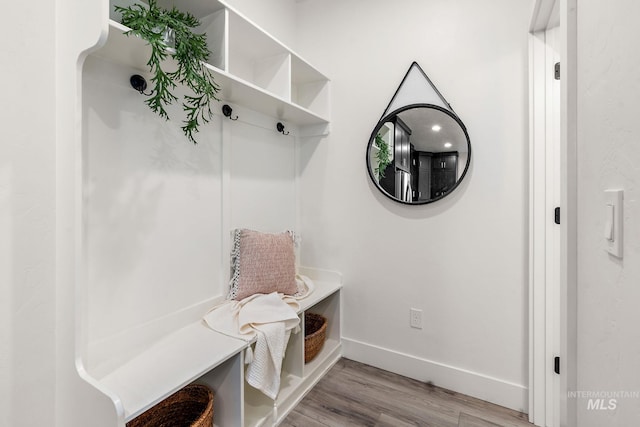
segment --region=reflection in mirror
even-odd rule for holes
[[[470,144],[465,127],[453,113],[429,104],[419,104],[404,107],[382,119],[374,131],[368,146],[368,168],[372,179],[386,195],[400,202],[411,204],[425,204],[439,199],[450,193],[458,184],[466,172],[470,158]]]
[[[371,136],[367,148],[367,166],[371,179],[382,193],[396,201],[408,204],[426,204],[440,199],[453,192],[464,177],[470,164],[471,148],[469,137],[465,127],[450,105],[417,63],[413,62],[392,98]]]

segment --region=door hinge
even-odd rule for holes
[[[560,357],[556,356],[554,359],[554,371],[556,374],[560,374]]]
[[[555,80],[560,80],[560,62],[556,62],[554,66],[554,76]]]
[[[555,224],[559,224],[561,223],[560,216],[560,207],[556,207],[554,210],[554,220]]]

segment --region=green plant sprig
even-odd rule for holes
[[[154,86],[150,96],[145,102],[153,111],[166,120],[170,118],[165,107],[178,100],[173,92],[179,83],[189,88],[194,95],[184,95],[183,110],[187,113],[182,130],[189,140],[196,144],[194,133],[198,133],[200,124],[208,123],[212,117],[211,103],[220,99],[216,96],[220,90],[211,72],[204,64],[210,53],[207,45],[206,34],[194,34],[193,29],[199,26],[200,22],[191,14],[179,11],[175,7],[170,10],[161,9],[155,0],[149,0],[149,8],[147,9],[138,4],[127,7],[116,6],[115,10],[122,14],[122,24],[131,28],[125,35],[133,34],[147,41],[151,48],[151,53],[147,64],[153,76],[151,80]],[[164,40],[163,33],[167,28],[172,29],[175,35],[175,49],[168,50]],[[169,55],[176,60],[178,67],[174,72],[164,72],[162,65]]]
[[[376,154],[378,165],[375,170],[375,172],[379,179],[385,177],[384,171],[388,165],[391,162],[389,145],[386,143],[380,134],[377,134],[375,138],[375,144],[379,150]]]

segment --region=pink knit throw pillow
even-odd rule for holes
[[[273,234],[244,229],[236,229],[234,233],[234,243],[231,257],[232,275],[229,299],[241,300],[256,293],[265,294],[276,292],[292,295],[298,291],[295,279],[295,262],[294,243],[292,233],[288,232]]]

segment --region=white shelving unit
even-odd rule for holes
[[[216,427],[233,425],[249,427],[275,425],[282,421],[304,396],[341,357],[341,318],[340,293],[342,279],[338,273],[302,267],[301,272],[314,279],[315,291],[300,302],[299,314],[303,331],[291,336],[283,363],[280,394],[275,402],[244,382],[244,351],[251,343],[226,336],[209,329],[200,320],[170,334],[134,358],[96,379],[102,388],[118,398],[116,405],[123,411],[120,415],[126,423],[191,382],[206,384],[214,390],[214,420]],[[328,319],[327,340],[318,355],[309,364],[304,364],[304,314],[307,310],[324,315]]]
[[[312,127],[313,131],[300,130],[301,135],[317,132],[327,135],[329,123],[329,79],[298,55],[235,10],[218,1],[207,2],[193,0],[175,3],[182,10],[190,12],[201,20],[200,30],[206,34],[211,53],[207,65],[222,89],[218,96],[226,102],[241,105],[303,128]],[[124,34],[130,29],[110,19],[108,40],[104,46],[93,54],[136,69],[142,74],[149,74],[146,64],[150,51],[145,40]],[[173,6],[174,2],[164,1],[165,8]]]
[[[301,268],[300,272],[312,278],[316,286],[315,291],[301,302],[299,316],[304,326],[304,313],[309,310],[323,314],[329,319],[327,341],[318,356],[308,364],[304,364],[304,333],[292,335],[283,365],[280,394],[275,403],[245,383],[244,350],[251,344],[218,333],[207,328],[191,310],[177,321],[164,319],[161,339],[154,339],[143,351],[119,361],[107,354],[106,361],[86,370],[99,389],[111,397],[118,413],[119,427],[186,385],[194,382],[208,384],[214,391],[214,421],[216,426],[264,426],[278,424],[304,395],[341,356],[340,331],[340,291],[343,282],[339,274],[328,271]],[[235,10],[218,0],[159,0],[160,6],[171,7],[175,4],[179,9],[190,12],[200,19],[212,52],[206,65],[222,88],[219,97],[227,103],[236,104],[280,120],[298,130],[298,135],[323,135],[329,132],[329,79],[298,55]],[[129,68],[149,78],[147,63],[151,49],[143,39],[124,34],[130,29],[110,19],[108,36],[105,45],[90,54]],[[82,336],[80,345],[86,347],[88,338]]]

